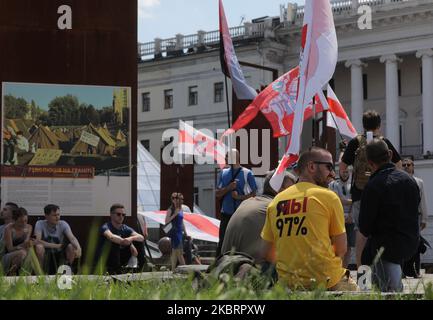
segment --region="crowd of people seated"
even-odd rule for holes
[[[0,227],[0,251],[1,267],[4,275],[14,275],[21,274],[23,270],[29,274],[55,274],[59,266],[66,265],[70,266],[72,270],[77,270],[82,253],[81,245],[67,222],[60,219],[60,207],[54,204],[44,206],[44,219],[36,222],[34,227],[28,223],[28,214],[26,209],[12,202],[6,202],[1,210],[0,217],[3,223]],[[110,209],[110,221],[102,225],[99,230],[95,257],[92,262],[93,272],[121,273],[126,266],[132,267],[143,266],[144,262],[144,256],[143,243],[146,238],[124,223],[126,213],[123,204],[113,204]]]

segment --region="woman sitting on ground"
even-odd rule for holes
[[[178,262],[179,262],[179,265],[185,265],[185,260],[183,256],[183,233],[185,233],[185,237],[189,239],[189,237],[187,236],[183,220],[184,209],[182,208],[183,200],[183,195],[180,193],[173,193],[171,196],[172,203],[170,207],[167,211],[165,222],[166,224],[171,222],[172,228],[169,233],[171,240],[172,251],[171,256],[171,261],[172,271],[174,271]]]
[[[6,227],[4,232],[5,254],[2,259],[3,268],[6,274],[11,275],[17,274],[29,252],[30,247],[32,247],[33,243],[30,237],[32,233],[32,226],[26,222],[28,222],[28,215],[26,209],[22,208],[23,207],[13,210],[12,215],[13,222]]]

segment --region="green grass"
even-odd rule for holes
[[[389,296],[378,293],[360,294],[332,294],[323,290],[317,290],[310,292],[289,292],[284,288],[276,286],[269,290],[265,288],[255,280],[237,281],[230,279],[225,282],[213,281],[203,288],[194,290],[193,279],[185,279],[153,280],[127,282],[95,280],[75,279],[71,290],[62,290],[58,288],[56,279],[46,282],[46,278],[40,277],[37,283],[29,284],[25,282],[24,277],[20,278],[15,284],[9,284],[4,277],[0,277],[0,299],[7,300],[136,300],[254,300],[344,300],[383,300],[387,299],[406,300],[420,299],[420,295],[404,294],[398,294]],[[433,299],[433,292],[432,285],[428,284],[425,288],[423,299]]]

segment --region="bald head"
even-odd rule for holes
[[[299,174],[303,173],[307,167],[308,163],[313,161],[324,161],[327,160],[323,158],[329,158],[330,155],[332,160],[332,157],[330,153],[330,152],[322,148],[316,147],[311,147],[311,148],[301,154],[297,164],[297,170]]]

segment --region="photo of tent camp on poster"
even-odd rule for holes
[[[2,164],[6,166],[79,166],[94,167],[94,175],[101,175],[128,176],[130,171],[129,128],[131,97],[131,91],[128,87],[19,83],[6,82],[2,87]]]

